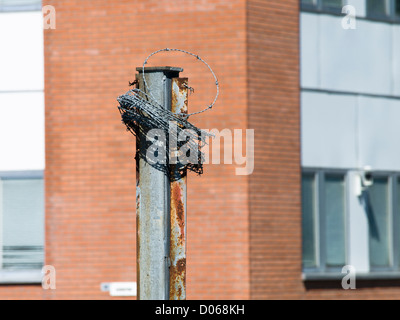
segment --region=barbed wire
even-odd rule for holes
[[[160,129],[168,135],[168,143],[164,146],[168,155],[170,154],[170,143],[179,147],[186,143],[191,151],[189,152],[194,152],[193,157],[191,162],[186,164],[184,168],[199,174],[203,174],[203,164],[205,156],[202,150],[206,143],[207,137],[213,137],[213,134],[198,128],[177,114],[173,113],[162,106],[149,95],[138,89],[133,89],[122,95],[117,98],[120,105],[119,109],[122,117],[122,121],[126,126],[129,131],[139,139],[152,129]],[[162,171],[172,179],[170,175],[169,166],[156,163],[154,164],[148,159],[146,150],[142,150],[138,149],[138,156],[146,161],[157,169]],[[185,137],[184,141],[179,140],[181,136]],[[171,126],[172,122],[177,125]]]
[[[193,115],[195,115],[200,114],[209,110],[215,105],[219,95],[220,90],[219,86],[219,82],[214,72],[208,63],[200,57],[200,56],[185,50],[179,49],[168,48],[164,48],[153,52],[145,59],[142,68],[144,84],[144,90],[148,90],[147,91],[150,97],[154,100],[156,100],[151,93],[151,92],[148,87],[147,84],[145,77],[145,66],[148,62],[149,59],[153,56],[161,52],[180,52],[194,57],[206,65],[210,71],[215,80],[216,90],[216,95],[212,103],[200,111],[187,114],[179,113],[178,113],[181,117],[188,118]]]
[[[165,48],[151,53],[145,60],[142,66],[144,89],[135,88],[118,97],[117,100],[119,104],[118,108],[121,114],[122,121],[126,126],[129,131],[139,139],[152,129],[160,129],[168,135],[168,141],[166,146],[167,154],[170,155],[170,143],[181,148],[185,143],[189,147],[191,156],[193,155],[192,161],[181,167],[202,175],[205,155],[202,149],[205,145],[208,137],[213,137],[214,135],[206,131],[199,129],[188,121],[189,116],[202,113],[212,108],[216,103],[219,93],[219,84],[216,75],[208,64],[197,55],[181,49],[173,49]],[[164,108],[153,96],[148,87],[145,77],[145,66],[150,58],[156,54],[165,51],[179,51],[190,55],[201,61],[208,67],[214,78],[217,89],[217,93],[213,102],[201,111],[188,114],[178,113],[174,113],[170,110]],[[138,154],[140,158],[144,159],[159,170],[161,170],[171,177],[169,168],[169,164],[161,165],[157,163],[153,163],[147,159],[146,150],[138,150]],[[185,137],[184,141],[179,140],[181,136]],[[193,89],[187,86],[188,90],[193,90]],[[175,122],[175,126],[170,125]]]

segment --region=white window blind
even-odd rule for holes
[[[44,190],[43,179],[36,179],[6,179],[0,180],[1,186],[0,191],[1,209],[0,230],[2,253],[0,264],[1,270],[30,269],[41,269],[44,259],[43,253],[44,241]]]
[[[41,10],[42,2],[41,0],[0,0],[0,11],[15,11],[34,10]]]

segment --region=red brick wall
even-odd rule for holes
[[[297,298],[302,291],[301,274],[301,237],[300,180],[299,87],[299,21],[298,0],[278,1],[248,0],[247,4],[248,16],[248,81],[249,127],[255,129],[255,167],[254,174],[250,176],[249,192],[250,206],[250,277],[252,299]]]
[[[221,95],[214,111],[191,119],[201,128],[246,128],[246,21],[245,0],[225,1],[156,0],[152,1],[53,0],[43,3],[55,6],[57,14],[57,30],[45,30],[46,167],[46,263],[55,266],[57,271],[57,290],[44,292],[40,286],[0,288],[0,298],[109,299],[108,294],[100,291],[100,283],[114,281],[136,281],[134,137],[124,130],[117,107],[116,97],[129,89],[128,82],[134,79],[135,70],[152,51],[166,47],[186,49],[202,56],[214,69],[221,83]],[[248,178],[234,175],[234,166],[206,166],[204,176],[189,175],[188,214],[188,269],[187,298],[192,299],[249,299],[248,210]],[[189,103],[190,112],[199,110],[212,101],[215,87],[206,67],[195,60],[177,53],[152,59],[149,65],[171,65],[183,67],[190,83],[196,90]]]

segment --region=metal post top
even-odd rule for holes
[[[144,70],[145,73],[150,72],[183,72],[184,69],[179,67],[163,66],[156,66],[154,67],[145,67]],[[140,73],[144,72],[143,71],[143,67],[137,67],[136,70],[137,71]]]

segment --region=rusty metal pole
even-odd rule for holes
[[[186,300],[186,219],[187,187],[187,171],[182,164],[178,164],[171,165],[171,173],[170,192],[171,196],[170,209],[170,258],[171,262],[170,271],[170,281],[169,300]],[[172,107],[171,112],[179,114],[188,114],[188,78],[174,78],[172,81]],[[178,150],[171,150],[171,153],[177,154]]]
[[[170,223],[171,187],[169,178],[165,173],[152,166],[137,154],[137,176],[137,193],[136,197],[137,207],[137,268],[138,300],[167,300],[171,297],[169,284],[170,276],[169,268],[170,264]],[[172,79],[177,78],[184,69],[171,67],[146,67],[143,74],[142,68],[137,68],[140,89],[145,91],[143,77],[145,75],[148,88],[156,101],[165,108],[171,110]],[[145,153],[147,132],[146,128],[142,128],[141,132],[137,137],[137,148]]]

